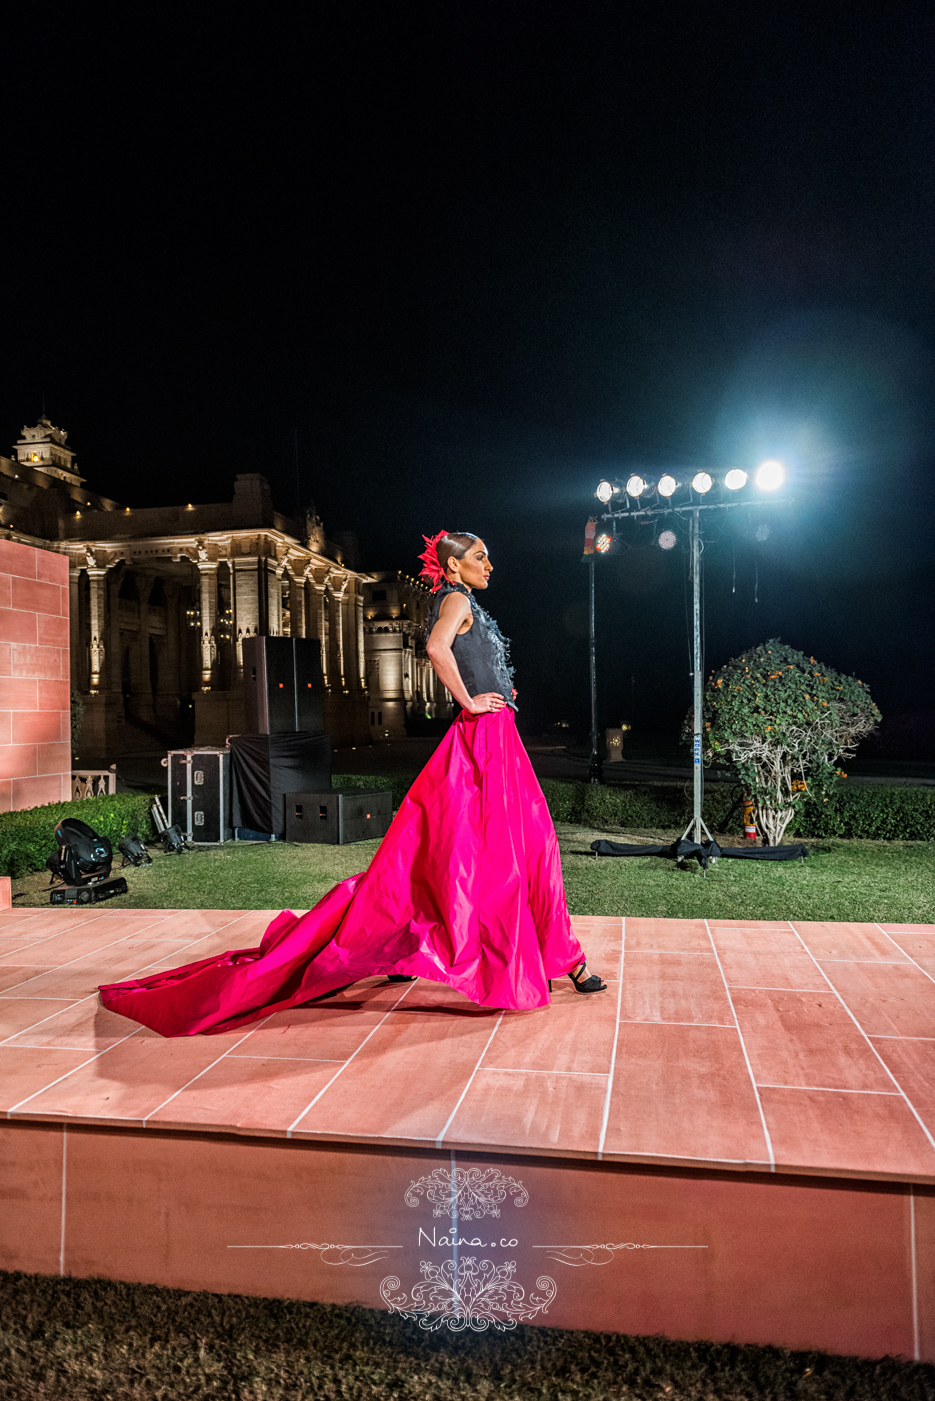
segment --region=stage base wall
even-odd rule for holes
[[[483,1280],[498,1270],[515,1316],[545,1326],[780,1346],[876,1357],[889,1354],[935,1362],[935,1188],[895,1182],[652,1168],[538,1157],[368,1147],[283,1139],[9,1121],[0,1126],[3,1211],[0,1216],[0,1262],[4,1269],[139,1282],[179,1288],[401,1309],[419,1304],[412,1291],[456,1258],[465,1308],[483,1309]],[[456,1229],[446,1199],[453,1168],[483,1170],[472,1217],[466,1177]]]

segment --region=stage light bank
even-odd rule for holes
[[[785,470],[783,464],[776,460],[767,460],[760,465],[755,476],[755,484],[762,491],[773,491],[781,487],[785,479]]]
[[[693,490],[700,495],[703,495],[710,491],[713,485],[713,479],[706,471],[699,471],[693,476],[691,484]]]
[[[657,490],[660,496],[667,499],[671,497],[678,488],[678,484],[675,478],[669,474],[664,474],[659,480],[657,486]]]
[[[739,490],[745,486],[748,480],[748,474],[740,469],[732,469],[726,473],[724,484],[727,489],[733,491]]]
[[[662,549],[667,551],[673,549],[677,542],[676,534],[670,530],[665,530],[658,536],[658,544]]]
[[[609,503],[615,493],[615,488],[611,482],[602,479],[599,483],[595,494],[598,500],[605,504]]]
[[[612,543],[612,537],[605,533],[598,536],[595,542],[595,549],[600,554],[605,554],[610,550]]]
[[[647,484],[643,478],[637,474],[633,474],[628,479],[626,485],[626,491],[628,495],[634,498],[638,498],[647,491]]]

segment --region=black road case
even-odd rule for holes
[[[286,841],[300,843],[341,844],[372,838],[383,838],[392,822],[392,791],[363,790],[356,787],[312,792],[286,793]]]
[[[178,824],[188,842],[195,844],[220,844],[231,839],[230,749],[205,747],[168,751],[168,817],[169,825]]]

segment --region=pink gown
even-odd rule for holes
[[[546,802],[516,728],[514,712],[508,706],[499,712],[459,716],[412,786],[367,871],[339,883],[306,915],[283,912],[272,921],[258,948],[240,950],[140,979],[100,987],[101,1001],[107,1007],[168,1036],[225,1032],[281,1009],[292,1008],[364,977],[394,973],[415,975],[449,985],[479,1005],[526,1010],[549,1005],[548,980],[568,973],[585,957],[569,923],[555,831]]]

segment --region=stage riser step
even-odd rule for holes
[[[460,1307],[481,1317],[492,1286],[507,1305],[492,1317],[560,1327],[785,1346],[875,1357],[889,1354],[935,1362],[935,1188],[894,1182],[645,1168],[555,1158],[369,1147],[146,1130],[124,1130],[9,1121],[0,1126],[0,1192],[9,1209],[0,1214],[0,1261],[2,1268],[149,1283],[178,1288],[420,1310],[419,1285],[460,1282]],[[453,1192],[461,1214],[452,1219]]]

